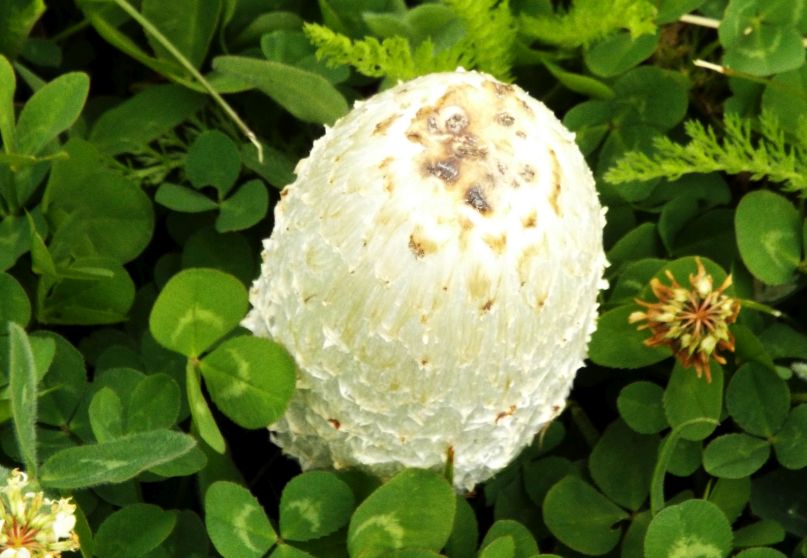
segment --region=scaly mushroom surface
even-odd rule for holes
[[[590,171],[571,134],[547,107],[520,89],[482,73],[459,71],[427,75],[398,85],[356,105],[318,140],[296,170],[297,180],[282,192],[271,237],[264,242],[262,272],[250,291],[253,309],[243,323],[257,335],[270,337],[286,347],[298,365],[298,387],[283,418],[270,427],[274,441],[306,468],[359,467],[385,477],[407,466],[440,470],[453,455],[455,487],[467,491],[505,467],[563,408],[596,322],[598,291],[604,287],[603,212]]]

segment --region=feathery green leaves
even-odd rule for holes
[[[649,155],[636,151],[627,152],[605,175],[606,181],[616,184],[633,181],[647,181],[663,177],[672,181],[687,173],[706,173],[720,171],[730,174],[749,173],[753,180],[765,179],[782,184],[783,191],[799,192],[803,196],[807,190],[807,118],[802,118],[794,142],[787,136],[773,113],[764,110],[758,120],[744,119],[734,113],[727,113],[724,120],[723,137],[719,137],[714,129],[694,120],[685,123],[685,130],[691,141],[684,145],[676,143],[665,136],[657,137],[654,142],[655,151]],[[755,127],[759,138],[755,142]]]
[[[414,50],[408,39],[401,37],[391,37],[380,41],[373,37],[355,41],[322,25],[316,24],[306,24],[304,30],[309,39],[317,48],[317,57],[326,59],[329,66],[336,66],[342,64],[353,66],[359,72],[370,77],[387,77],[394,81],[411,79],[419,75],[439,71],[449,71],[455,69],[467,57],[462,53],[463,49],[455,47],[439,53],[434,53],[434,44],[429,40],[424,41]]]
[[[452,9],[465,28],[465,35],[448,48],[438,49],[434,42],[429,38],[415,45],[406,37],[397,36],[385,38],[381,41],[372,36],[357,41],[319,24],[306,24],[304,30],[309,39],[317,48],[317,56],[324,59],[332,66],[343,64],[352,66],[361,73],[370,77],[384,77],[394,81],[411,79],[418,76],[441,71],[453,71],[458,67],[475,68],[489,73],[505,81],[510,82],[517,28],[507,0],[444,0],[445,4]]]
[[[514,57],[514,47],[517,30],[515,22],[507,0],[444,0],[445,4],[452,8],[467,27],[466,41],[472,52],[473,67],[491,74],[505,81],[511,81],[510,72]]]
[[[520,31],[526,36],[548,44],[568,48],[578,48],[604,38],[622,29],[628,30],[633,38],[656,32],[655,18],[657,10],[653,3],[647,0],[615,0],[611,2],[604,2],[600,0],[573,0],[569,11],[560,11],[548,16],[537,16],[521,15],[520,20]]]

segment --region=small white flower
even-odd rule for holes
[[[69,504],[67,500],[62,499],[58,502],[54,517],[52,529],[56,539],[65,538],[69,537],[75,526],[76,522],[76,518],[74,514],[75,507]]]
[[[68,498],[55,501],[45,498],[42,492],[24,491],[28,486],[28,476],[18,470],[12,470],[9,475],[4,486],[0,490],[0,558],[59,558],[64,551],[79,549],[78,538],[73,529],[75,525],[75,506]]]

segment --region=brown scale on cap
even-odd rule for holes
[[[499,423],[499,421],[507,417],[511,416],[515,413],[517,409],[517,405],[512,405],[505,411],[501,412],[496,416],[495,423]]]
[[[453,157],[444,160],[440,160],[426,165],[427,172],[432,175],[449,184],[457,181],[460,173],[459,165],[459,161]]]
[[[484,86],[488,89],[493,91],[496,95],[500,97],[504,97],[512,94],[514,89],[512,85],[506,84],[499,82],[489,81],[485,81]]]
[[[552,164],[552,178],[553,190],[550,196],[550,203],[555,213],[560,217],[562,216],[560,208],[558,204],[558,199],[561,189],[561,176],[560,165],[554,150],[550,149],[549,152]]]
[[[536,170],[530,165],[528,164],[523,166],[519,172],[519,176],[525,181],[530,182],[534,179],[536,175]]]
[[[389,117],[388,117],[377,124],[376,125],[372,133],[374,135],[383,135],[387,130],[401,115],[399,114],[395,114]]]
[[[507,237],[504,233],[496,235],[489,235],[482,237],[487,246],[495,253],[500,254],[504,253],[506,247],[507,241]]]
[[[422,145],[426,145],[426,142],[421,134],[416,132],[408,132],[406,135],[407,139],[415,143],[418,143]]]
[[[394,180],[392,176],[388,171],[388,167],[394,161],[393,157],[385,157],[377,167],[384,172],[383,176],[384,180],[384,187],[385,191],[391,194],[395,190],[395,185]]]
[[[525,123],[535,118],[533,111],[512,86],[487,80],[480,89],[465,84],[451,87],[435,102],[419,108],[403,133],[407,140],[421,146],[412,161],[425,181],[439,181],[443,191],[456,201],[456,211],[450,221],[456,223],[461,249],[468,249],[479,216],[486,219],[497,218],[497,212],[509,211],[510,204],[503,200],[508,191],[521,187],[536,185],[543,171],[523,159],[527,155],[518,153],[526,136]],[[417,260],[422,260],[439,248],[438,243],[430,239],[427,231],[417,227],[409,236],[408,248]],[[494,254],[501,255],[506,252],[507,237],[503,234],[482,238]],[[532,214],[520,218],[524,228],[537,227],[537,216]],[[552,160],[552,175],[556,183],[559,176],[559,165],[554,153],[550,153]],[[389,118],[377,123],[375,131],[386,132],[392,124]],[[473,281],[477,295],[484,301],[484,281]],[[557,191],[551,197],[552,207],[558,212]]]
[[[503,126],[511,126],[515,122],[515,118],[510,113],[506,112],[501,112],[497,114],[495,118],[497,123]]]
[[[455,193],[458,201],[487,217],[495,214],[499,187],[512,188],[517,175],[529,183],[538,175],[530,165],[522,165],[520,169],[512,168],[507,160],[511,157],[516,136],[523,136],[524,132],[514,126],[520,117],[532,116],[532,111],[517,94],[513,86],[486,80],[481,90],[468,85],[452,86],[434,104],[422,107],[416,113],[405,135],[408,140],[423,146],[423,151],[414,160],[424,178],[436,178],[443,183],[447,191]]]
[[[423,230],[419,227],[416,227],[410,235],[408,244],[410,251],[414,254],[416,258],[420,259],[437,251],[437,245],[432,240],[426,237]]]
[[[425,257],[425,250],[414,240],[414,235],[410,235],[409,240],[409,245],[408,243],[409,248],[415,256],[415,257],[419,259]]]
[[[468,134],[464,134],[462,135],[458,135],[451,143],[451,147],[454,155],[460,159],[483,159],[487,154],[487,150],[485,147],[481,146],[476,136]]]
[[[486,199],[484,194],[484,190],[481,185],[475,184],[466,190],[465,197],[465,203],[476,209],[479,213],[484,214],[490,211],[491,208]]]

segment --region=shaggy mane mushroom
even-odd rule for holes
[[[606,264],[602,241],[604,217],[591,173],[571,134],[546,107],[519,88],[482,73],[459,71],[425,76],[400,84],[360,103],[316,141],[309,157],[298,163],[296,181],[287,188],[275,210],[275,228],[264,244],[262,271],[251,290],[252,310],[243,324],[257,335],[268,336],[285,346],[298,365],[298,388],[283,419],[270,426],[274,441],[306,468],[360,467],[386,477],[405,467],[441,469],[452,454],[456,489],[469,490],[507,465],[563,408],[577,370],[582,365],[597,316],[597,298]]]

